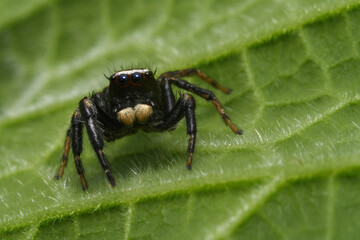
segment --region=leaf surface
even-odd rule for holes
[[[0,2],[0,136],[0,234],[1,238],[22,239],[76,238],[82,239],[352,239],[359,235],[360,223],[357,219],[360,213],[359,174],[360,160],[360,31],[360,2],[355,0],[241,1],[160,1],[153,2],[139,1],[26,1],[19,7],[10,1]],[[88,141],[84,140],[83,161],[89,185],[87,193],[82,191],[72,158],[61,181],[52,179],[60,161],[66,130],[73,112],[82,97],[107,85],[104,75],[123,68],[144,67],[157,68],[157,73],[189,67],[197,67],[234,91],[230,96],[215,92],[233,121],[244,130],[244,135],[236,136],[225,126],[212,105],[197,97],[198,136],[192,172],[185,169],[187,139],[184,121],[173,133],[141,133],[107,144],[105,149],[118,184],[114,190],[110,187]],[[210,90],[206,84],[195,78],[189,78],[190,82]]]

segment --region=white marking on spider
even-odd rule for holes
[[[136,72],[138,72],[142,74],[145,73],[150,72],[150,70],[148,69],[132,69],[130,70],[126,70],[117,72],[112,75],[117,76],[118,76],[122,74],[130,75]]]

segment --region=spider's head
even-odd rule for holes
[[[140,95],[147,92],[155,90],[158,86],[157,82],[152,71],[148,69],[144,69],[140,68],[142,69],[137,69],[125,70],[117,72],[113,74],[108,78],[110,82],[109,90],[112,97],[122,97],[127,95],[140,94]]]

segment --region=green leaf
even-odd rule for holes
[[[183,1],[67,1],[17,1],[3,0],[0,4],[0,151],[0,237],[6,239],[65,239],[352,239],[359,237],[360,191],[360,30],[360,0],[305,0]],[[100,90],[108,84],[103,74],[135,66],[149,66],[161,72],[189,67],[197,67],[234,91],[230,96],[215,92],[233,121],[244,130],[244,135],[236,136],[225,126],[212,105],[197,97],[198,136],[192,172],[185,169],[187,141],[184,121],[173,133],[141,133],[107,144],[105,149],[118,185],[114,190],[110,187],[86,137],[82,157],[89,185],[88,192],[83,192],[72,159],[60,181],[52,180],[60,161],[66,130],[79,100],[93,90]],[[206,84],[195,78],[189,78],[191,82],[208,89]]]

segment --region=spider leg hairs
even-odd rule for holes
[[[228,95],[232,91],[220,85],[206,74],[197,69],[193,68],[162,73],[156,80],[152,71],[144,68],[119,71],[108,77],[109,85],[102,90],[84,98],[79,102],[79,106],[73,113],[70,126],[67,132],[60,166],[56,174],[55,179],[62,177],[67,164],[70,148],[72,148],[76,168],[79,175],[82,188],[85,190],[89,187],[84,174],[84,168],[80,157],[82,150],[83,127],[85,127],[92,146],[103,169],[111,185],[115,188],[116,182],[111,171],[109,163],[103,151],[104,141],[110,142],[128,135],[134,134],[140,129],[146,132],[159,132],[175,130],[178,122],[185,117],[188,137],[188,156],[186,164],[187,169],[191,170],[197,132],[195,114],[195,100],[190,92],[212,103],[227,126],[236,134],[242,134],[241,130],[233,123],[225,112],[222,105],[213,92],[201,88],[182,79],[182,77],[196,76]],[[172,84],[187,91],[176,100],[172,89]]]

